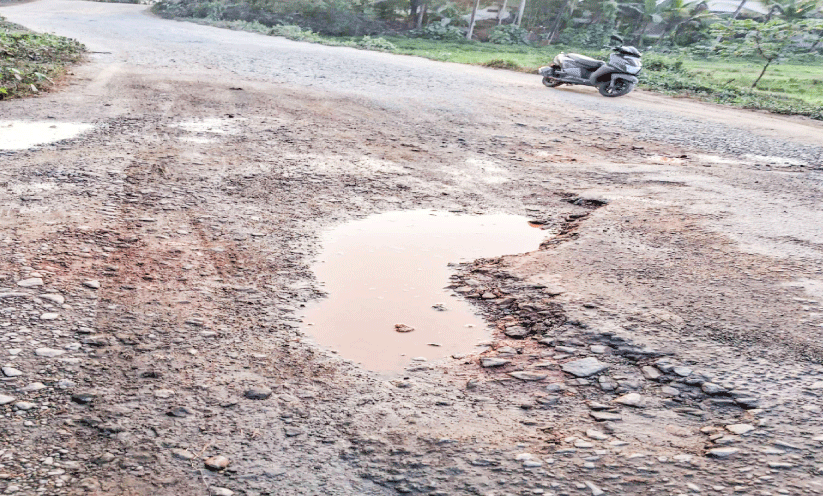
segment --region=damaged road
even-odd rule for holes
[[[640,92],[612,101],[585,89],[544,89],[536,76],[318,45],[157,19],[140,6],[57,0],[44,0],[1,8],[11,22],[80,39],[94,53],[56,93],[2,104],[2,121],[90,123],[94,127],[73,138],[0,154],[0,490],[10,494],[304,495],[309,494],[823,494],[823,365],[823,211],[823,125],[812,121],[732,109]],[[547,233],[532,252],[455,264],[448,285],[455,298],[466,299],[494,326],[493,338],[447,360],[411,361],[402,374],[376,374],[314,343],[301,319],[306,307],[324,296],[311,268],[322,233],[339,224],[378,213],[420,209],[470,214],[505,213],[526,216]]]

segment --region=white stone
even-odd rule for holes
[[[628,393],[613,400],[613,402],[621,404],[627,406],[638,407],[642,407],[644,404],[644,398],[638,393]]]
[[[609,438],[610,437],[606,434],[600,431],[594,429],[590,429],[586,431],[587,438],[588,437],[597,440],[605,440]]]
[[[36,404],[29,402],[23,401],[21,401],[14,404],[14,407],[19,410],[24,411],[32,410],[32,409],[36,408]]]
[[[63,305],[65,303],[65,299],[62,295],[56,294],[44,294],[39,296],[42,299],[47,300],[59,305]]]
[[[593,357],[588,357],[583,359],[568,362],[562,365],[562,370],[578,377],[588,377],[608,369],[608,365],[601,362]]]
[[[733,424],[728,426],[727,424],[726,429],[734,434],[741,435],[745,434],[754,430],[754,426],[747,424]]]
[[[60,317],[58,313],[45,313],[40,316],[41,321],[42,320],[55,320]]]
[[[83,282],[83,285],[89,288],[94,289],[99,289],[100,287],[100,282],[97,280],[88,280]]]
[[[42,357],[46,357],[50,358],[59,356],[64,354],[66,351],[49,348],[39,348],[35,350],[35,355]]]
[[[14,401],[15,401],[15,398],[11,396],[0,394],[0,405],[5,405]]]
[[[17,377],[24,374],[23,373],[23,372],[18,369],[15,368],[10,366],[4,366],[6,367],[2,367],[2,373],[7,377]]]
[[[21,287],[29,287],[42,286],[43,282],[42,278],[33,278],[23,279],[16,284]]]

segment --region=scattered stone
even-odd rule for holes
[[[494,293],[490,292],[486,292],[482,294],[481,298],[484,299],[496,299],[497,297]]]
[[[89,336],[83,339],[82,343],[89,346],[98,347],[103,347],[108,346],[109,342],[109,337],[105,335],[92,335],[94,336]]]
[[[109,452],[105,452],[98,457],[93,460],[93,463],[100,465],[104,465],[110,463],[115,459],[115,455]],[[80,468],[79,463],[77,465],[78,470]]]
[[[18,410],[24,411],[28,411],[34,409],[37,405],[33,403],[24,401],[21,401],[14,404],[14,407]]]
[[[771,468],[776,469],[787,469],[794,468],[795,465],[790,463],[784,462],[768,462],[768,466]]]
[[[711,457],[718,458],[727,458],[736,454],[741,450],[737,448],[727,447],[722,448],[714,448],[707,451],[707,455]]]
[[[294,437],[298,436],[304,432],[301,429],[294,427],[289,426],[284,428],[284,434],[288,437]]]
[[[549,374],[542,373],[523,371],[517,371],[515,372],[510,372],[509,375],[518,379],[525,381],[539,381],[545,379]]]
[[[225,469],[230,464],[230,460],[223,456],[218,455],[218,456],[209,457],[203,461],[207,469],[214,471],[219,471]]]
[[[605,492],[593,483],[589,481],[585,481],[584,483],[586,487],[587,487],[591,490],[592,496],[601,496],[606,493],[603,493]]]
[[[272,390],[265,386],[259,386],[248,389],[244,394],[247,399],[256,400],[264,400],[269,398],[272,394]]]
[[[50,301],[58,305],[62,305],[65,303],[65,299],[62,295],[58,294],[42,294],[44,295],[39,295],[39,298],[49,301]]]
[[[670,396],[679,396],[680,394],[680,390],[670,386],[663,386],[660,390],[663,395]]]
[[[636,407],[643,407],[645,402],[643,397],[637,393],[628,393],[611,401],[627,406]]]
[[[188,408],[184,406],[179,406],[173,408],[167,412],[168,416],[180,418],[186,417],[193,414],[194,412]]]
[[[15,399],[15,398],[11,396],[0,394],[0,406],[8,404],[16,400]]]
[[[399,323],[401,324],[395,324],[395,330],[396,332],[405,333],[411,332],[415,330],[414,328],[405,324]]]
[[[514,338],[523,338],[527,336],[530,332],[528,329],[522,326],[512,326],[506,328],[504,332],[505,335]]]
[[[153,393],[156,398],[165,399],[169,398],[175,394],[176,393],[172,390],[168,389],[158,389],[153,392]]]
[[[594,375],[607,369],[608,365],[601,362],[593,357],[590,357],[565,363],[561,367],[563,371],[579,377],[588,377]]]
[[[663,374],[656,368],[652,366],[644,366],[640,368],[645,379],[650,380],[657,381]]]
[[[724,395],[728,394],[728,390],[716,384],[709,382],[704,382],[701,386],[702,391],[709,395],[715,396],[716,395]]]
[[[231,490],[223,487],[211,486],[209,489],[210,496],[233,496],[235,493]]]
[[[603,354],[607,351],[608,347],[603,345],[591,345],[589,350],[593,353],[598,354]]]
[[[622,416],[619,414],[606,411],[591,411],[590,414],[595,420],[604,422],[607,421],[618,421],[622,420]]]
[[[741,435],[745,434],[754,430],[754,426],[747,424],[733,424],[728,426],[727,424],[726,429],[734,434]]]
[[[444,303],[437,303],[433,305],[432,304],[432,308],[438,311],[445,311],[448,309],[447,308]]]
[[[59,318],[59,314],[50,312],[48,313],[44,313],[40,316],[40,320],[55,320]]]
[[[7,377],[17,377],[23,375],[23,372],[13,367],[9,366],[4,366],[6,367],[2,367],[2,373]]]
[[[587,437],[597,440],[605,440],[609,438],[610,437],[606,434],[600,431],[593,429],[588,429],[586,432]]]
[[[173,457],[179,459],[188,461],[194,459],[196,455],[185,449],[175,448],[171,450],[171,452]]]
[[[482,357],[481,360],[481,366],[485,368],[498,367],[508,364],[511,361],[509,360],[498,358]]]
[[[37,348],[35,351],[35,355],[42,357],[53,358],[65,354],[65,350],[60,350],[49,348]]]
[[[36,277],[34,278],[28,278],[17,282],[17,285],[21,287],[30,287],[41,286],[44,284],[42,278]]]
[[[673,368],[673,372],[677,375],[681,377],[686,377],[692,374],[692,369],[688,367],[682,366],[677,366]]]
[[[81,283],[85,286],[92,289],[99,289],[100,287],[100,282],[97,280],[88,280]]]
[[[742,397],[740,398],[735,398],[735,402],[740,406],[745,409],[751,410],[754,409],[759,408],[760,404],[759,399],[754,397]]]
[[[47,386],[41,382],[33,382],[21,388],[20,391],[25,392],[35,392],[46,388]]]

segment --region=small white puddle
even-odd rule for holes
[[[331,349],[369,369],[381,372],[395,372],[423,357],[428,361],[438,360],[456,353],[472,351],[479,340],[489,339],[490,331],[465,300],[453,296],[453,291],[443,288],[451,283],[449,262],[466,262],[481,258],[535,251],[548,233],[529,225],[527,217],[511,215],[471,216],[429,211],[404,211],[380,214],[338,226],[324,235],[322,251],[313,269],[329,297],[309,306],[304,318],[304,329],[321,345]],[[394,325],[403,323],[415,329],[411,332],[399,333]],[[443,303],[445,312],[432,308]]]
[[[88,124],[64,122],[40,122],[6,121],[0,120],[0,150],[23,150],[39,145],[51,143],[75,137],[93,128],[93,124]]]

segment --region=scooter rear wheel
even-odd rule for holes
[[[608,97],[617,97],[625,95],[632,91],[635,85],[632,83],[623,79],[614,80],[614,84],[610,89],[610,82],[604,82],[598,85],[597,87],[601,95]]]
[[[553,77],[548,76],[544,76],[542,80],[543,84],[547,87],[553,88],[559,86],[564,83]]]

